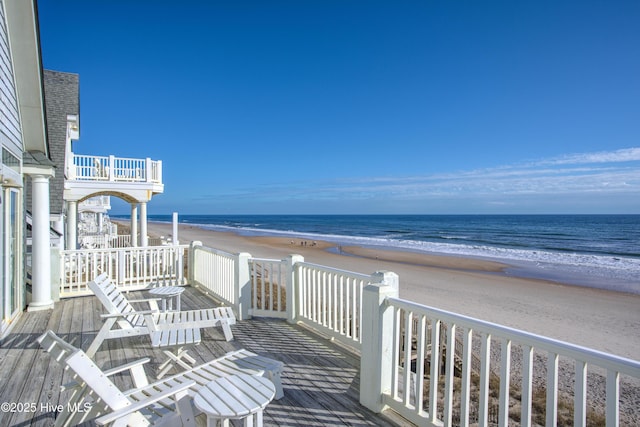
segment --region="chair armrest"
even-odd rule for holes
[[[101,425],[105,425],[113,422],[121,418],[146,407],[161,400],[168,398],[192,387],[196,384],[195,381],[189,381],[172,387],[156,395],[150,397],[144,400],[133,403],[130,405],[105,415],[95,420],[96,424]]]
[[[115,313],[103,314],[102,313],[101,318],[105,319],[117,317],[125,317],[133,315],[139,315],[154,314],[158,312],[154,310],[145,310],[143,311],[136,311],[125,313]]]
[[[104,375],[108,377],[109,376],[122,372],[126,370],[130,370],[132,368],[143,365],[150,362],[150,358],[143,358],[138,360],[103,371]]]

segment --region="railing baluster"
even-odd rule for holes
[[[417,333],[416,366],[416,379],[415,384],[416,408],[419,413],[424,412],[424,376],[425,374],[424,369],[426,353],[426,335],[427,331],[426,322],[426,316],[420,314],[417,327]]]
[[[507,339],[503,339],[501,345],[501,358],[499,400],[499,425],[505,426],[508,425],[509,415],[509,400],[511,364],[511,340]]]
[[[275,311],[283,311],[284,307],[283,306],[283,301],[285,300],[283,295],[283,291],[285,288],[286,281],[285,276],[285,272],[283,268],[283,263],[278,263],[277,265],[278,275],[278,279],[275,284],[276,288],[276,302]]]
[[[453,409],[453,391],[454,383],[453,385],[455,366],[455,355],[456,333],[456,324],[450,324],[447,331],[446,352],[446,361],[444,406],[444,425],[452,425]]]
[[[575,361],[575,379],[574,402],[574,426],[577,427],[582,426],[582,427],[586,426],[586,409],[587,387],[587,364],[583,361]]]
[[[263,263],[259,263],[259,270],[261,279],[260,294],[260,303],[258,308],[263,309],[264,311],[265,307],[266,303],[265,304],[266,295],[267,279],[268,281],[267,274],[268,274]]]
[[[391,385],[392,384],[391,396],[394,400],[398,399],[399,393],[399,379],[400,357],[400,329],[401,309],[394,307],[394,322],[393,335],[392,358],[393,363],[392,364],[393,368],[391,377],[392,377]]]
[[[463,332],[462,372],[461,387],[461,402],[460,406],[461,418],[461,427],[469,427],[470,410],[471,370],[472,338],[473,330],[470,328],[466,328]]]
[[[338,294],[338,300],[339,298],[338,307],[338,326],[339,330],[342,335],[347,336],[345,329],[344,318],[345,314],[344,297],[344,291],[345,293],[344,285],[345,277],[340,275]]]
[[[440,319],[431,319],[431,347],[430,370],[429,405],[429,420],[431,423],[435,423],[437,419],[438,384],[440,361],[439,347],[440,337]]]
[[[480,373],[479,417],[478,421],[479,425],[487,426],[488,422],[489,387],[490,371],[490,358],[491,334],[482,334],[481,336]]]
[[[351,286],[352,300],[349,312],[351,323],[351,330],[350,337],[355,339],[359,334],[358,328],[359,328],[358,318],[357,314],[359,306],[358,295],[360,293],[356,286]]]
[[[522,409],[521,416],[521,427],[531,427],[532,419],[532,407],[533,385],[533,347],[524,344],[522,347],[523,356],[522,379],[522,390],[521,405]]]
[[[405,316],[404,327],[405,331],[403,344],[404,348],[404,365],[403,388],[403,402],[405,406],[410,406],[411,389],[412,391],[411,382],[411,374],[412,376],[411,367],[412,345],[412,321],[413,317],[411,312],[405,312]]]
[[[558,399],[558,361],[559,357],[557,353],[550,352],[548,355],[547,366],[547,382],[546,405],[546,426],[557,426],[557,411],[556,411]]]
[[[321,314],[320,318],[320,322],[322,326],[327,326],[327,293],[327,272],[321,272],[320,275],[320,314]]]
[[[619,426],[619,401],[620,397],[619,386],[619,372],[611,369],[607,369],[606,386],[606,426],[617,427]]]

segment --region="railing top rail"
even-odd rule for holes
[[[262,258],[256,257],[252,257],[248,260],[251,262],[265,262],[272,263],[283,262],[283,260],[279,259]]]
[[[325,272],[337,274],[346,275],[358,279],[367,280],[371,280],[371,275],[356,272],[340,269],[334,268],[312,263],[306,262],[302,262],[297,264],[299,266],[311,268]]]
[[[101,156],[95,155],[81,154],[73,153],[73,157],[76,158],[83,158],[90,159],[88,158],[103,159],[108,160],[109,158],[109,156]]]
[[[209,253],[229,258],[233,258],[236,256],[232,253],[213,248],[201,245],[199,245],[194,247],[194,249],[198,250],[202,250]]]
[[[605,368],[614,370],[640,379],[640,361],[633,360],[558,340],[478,319],[400,299],[387,297],[385,301],[387,305],[415,312],[447,322],[455,323],[460,326],[508,339],[520,344],[530,345],[535,348],[543,349],[555,354],[566,356]]]
[[[142,246],[119,248],[112,248],[82,249],[67,250],[67,249],[59,251],[63,254],[76,254],[89,253],[114,252],[125,252],[138,251],[165,250],[173,248],[181,248],[188,249],[190,245],[182,244],[180,245],[174,245],[152,246]],[[122,236],[125,237],[130,237],[128,236]]]
[[[116,161],[131,161],[146,162],[147,158],[133,158],[125,157],[109,156],[110,155],[104,156],[87,154],[83,154],[73,153],[73,158],[97,159],[101,159],[108,160],[112,157]],[[152,163],[156,163],[160,160],[151,160]]]

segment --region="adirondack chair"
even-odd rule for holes
[[[276,400],[284,396],[280,377],[283,367],[282,362],[257,355],[244,349],[227,353],[226,355],[183,372],[150,384],[145,376],[140,375],[141,371],[132,369],[148,362],[148,358],[106,371],[101,370],[83,351],[69,344],[52,331],[48,331],[37,339],[41,347],[49,353],[54,360],[73,371],[75,394],[56,419],[55,426],[75,425],[95,418],[95,423],[99,425],[111,424],[115,426],[126,425],[147,425],[188,426],[195,425],[195,416],[200,413],[193,405],[193,397],[198,390],[214,379],[238,374],[259,375],[270,379],[276,387]],[[135,388],[127,391],[122,391],[109,379],[111,375],[130,369]],[[78,407],[91,409],[85,412],[71,410]]]
[[[236,323],[235,315],[230,307],[223,307],[175,312],[159,312],[155,310],[136,311],[128,300],[110,279],[107,274],[103,273],[87,285],[101,302],[108,313],[102,316],[105,321],[94,340],[85,353],[92,358],[105,339],[122,338],[143,335],[150,335],[152,346],[163,348],[168,347],[175,348],[175,352],[164,350],[169,359],[160,368],[159,378],[166,374],[174,362],[186,368],[190,368],[186,361],[192,364],[196,361],[188,355],[184,347],[200,343],[201,339],[200,329],[210,327],[222,327],[225,338],[229,342],[233,337],[230,326]]]

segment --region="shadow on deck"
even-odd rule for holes
[[[203,342],[189,351],[199,364],[236,349],[243,348],[284,362],[283,382],[285,397],[270,404],[264,412],[264,426],[302,425],[309,426],[345,425],[356,426],[388,426],[397,424],[386,417],[371,412],[359,404],[359,358],[303,328],[275,319],[257,318],[239,322],[233,327],[234,341],[225,342],[220,327],[203,330]],[[95,297],[81,297],[59,301],[53,310],[23,314],[0,344],[0,403],[4,404],[0,413],[0,426],[48,426],[53,424],[56,406],[68,402],[65,393],[60,393],[60,386],[68,381],[60,366],[39,348],[35,339],[49,328],[74,345],[86,350],[101,326],[102,306]],[[96,363],[105,369],[145,357],[151,357],[151,363],[147,364],[147,373],[151,378],[165,357],[160,350],[153,351],[148,336],[139,336],[126,339],[106,340],[95,356]],[[187,287],[182,297],[183,310],[210,307],[213,302],[197,290]],[[133,387],[128,375],[120,375],[114,379],[119,388],[126,389]],[[133,300],[146,297],[145,292],[132,293]]]

